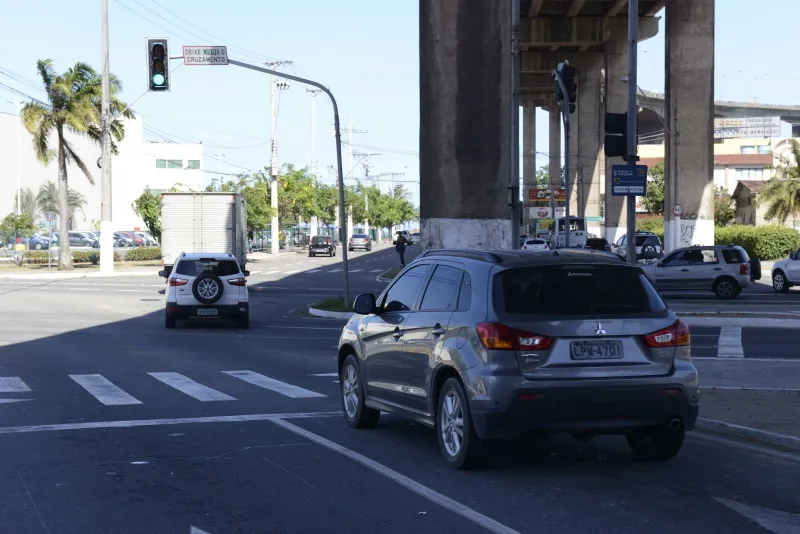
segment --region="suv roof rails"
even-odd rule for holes
[[[418,256],[419,258],[423,257],[440,256],[447,256],[458,257],[498,264],[503,262],[502,258],[498,255],[490,252],[478,251],[466,249],[450,249],[440,250],[433,249],[424,252]]]

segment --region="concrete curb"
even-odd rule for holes
[[[311,307],[308,308],[308,313],[313,316],[324,318],[341,319],[349,320],[354,314],[353,312],[342,312],[322,310]]]
[[[0,279],[43,280],[59,280],[85,278],[108,277],[141,276],[158,276],[158,270],[148,271],[132,271],[128,272],[118,270],[111,274],[99,272],[79,273],[14,273],[0,274]]]
[[[773,328],[777,329],[786,328],[800,328],[800,316],[794,319],[780,318],[767,318],[763,316],[741,316],[737,317],[701,316],[687,316],[677,312],[678,317],[682,319],[688,326],[727,327],[756,328]]]
[[[735,437],[783,448],[800,451],[800,438],[785,435],[720,421],[702,418],[698,418],[696,428],[701,431]]]

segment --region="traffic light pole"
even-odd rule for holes
[[[341,132],[338,106],[335,98],[329,89],[322,85],[314,81],[285,73],[237,61],[229,58],[227,63],[240,67],[276,76],[312,86],[323,92],[330,98],[334,113],[334,120],[338,177],[339,201],[339,211],[340,221],[346,221],[343,168],[341,146]],[[342,252],[344,283],[344,301],[345,307],[350,307],[350,288],[348,262],[347,251],[347,247],[343,242]]]
[[[628,100],[627,127],[627,162],[631,165],[636,165],[638,160],[637,151],[637,90],[638,86],[637,79],[638,25],[638,0],[629,0],[628,5]],[[629,263],[637,264],[636,243],[636,196],[627,196],[627,256]]]

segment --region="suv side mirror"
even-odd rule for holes
[[[165,269],[160,271],[159,270],[158,274],[160,277],[167,278],[169,274],[167,270]]]
[[[243,270],[242,272],[245,277],[249,277],[250,275],[250,271],[248,270]]]
[[[353,308],[355,313],[361,315],[368,315],[374,313],[376,309],[376,297],[372,293],[358,295],[354,301]]]

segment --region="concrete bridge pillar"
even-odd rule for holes
[[[601,168],[603,164],[601,157],[602,148],[601,97],[601,71],[604,66],[603,54],[591,55],[586,53],[586,60],[579,65],[577,71],[578,81],[578,103],[575,116],[578,127],[575,137],[577,141],[577,157],[572,159],[576,164],[578,186],[574,189],[578,192],[574,197],[579,199],[577,215],[587,217],[599,217],[602,196],[601,183]],[[600,223],[589,221],[586,229],[601,236]]]
[[[605,56],[605,113],[622,113],[627,110],[628,100],[628,85],[621,80],[627,75],[628,63],[627,43],[624,37],[607,42]],[[605,238],[612,244],[627,232],[627,220],[626,215],[627,197],[612,196],[612,166],[624,164],[624,159],[616,157],[606,157],[605,162]],[[605,131],[604,117],[600,120],[603,124],[602,132]]]
[[[522,197],[522,202],[525,203],[529,202],[528,190],[536,187],[536,174],[537,168],[536,161],[536,108],[532,105],[526,105],[523,109],[523,125],[522,176],[523,180]],[[535,221],[530,218],[530,209],[523,206],[523,221],[529,234]]]
[[[512,249],[510,210],[508,203],[508,190],[512,136],[511,121],[511,3],[492,0],[419,0],[420,39],[420,227],[422,248]]]
[[[667,250],[695,244],[704,245],[714,244],[713,122],[714,116],[714,46],[715,0],[694,0],[690,2],[678,0],[667,0],[665,22],[665,106],[666,122],[672,132],[666,136],[665,170],[665,243]],[[673,216],[673,206],[680,204],[684,210],[680,217]]]
[[[562,116],[559,107],[554,107],[549,110],[549,167],[550,187],[554,190],[561,187],[561,180],[562,158],[561,152],[562,142]]]

